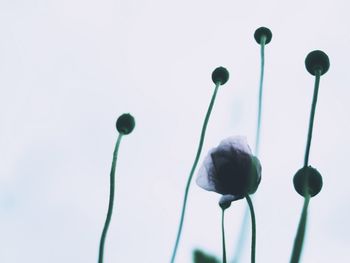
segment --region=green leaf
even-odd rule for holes
[[[220,263],[220,262],[216,257],[205,253],[199,249],[195,249],[193,252],[193,262],[196,263]]]

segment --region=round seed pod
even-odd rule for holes
[[[330,62],[328,57],[327,54],[322,51],[318,50],[316,50],[311,52],[307,55],[307,56],[305,60],[305,65],[307,70],[310,74],[315,76],[317,71],[320,70],[321,74],[319,75],[321,75],[325,74],[328,70],[330,66]]]
[[[223,67],[219,67],[215,69],[212,74],[212,79],[215,84],[223,85],[228,81],[229,77],[229,73],[227,69]]]
[[[321,174],[314,168],[310,166],[306,167],[304,167],[299,170],[298,170],[293,179],[293,182],[295,190],[301,195],[305,197],[308,194],[312,197],[316,195],[321,191],[323,184],[323,182]]]
[[[117,120],[116,125],[117,131],[121,134],[125,135],[130,134],[133,130],[135,126],[135,121],[133,116],[128,113],[124,113],[126,114],[122,114]]]
[[[271,30],[265,27],[260,27],[255,31],[254,36],[255,39],[258,44],[261,44],[261,39],[264,35],[266,37],[265,44],[267,44],[271,41],[272,37],[272,33]]]

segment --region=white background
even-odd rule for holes
[[[262,181],[254,199],[257,219],[257,262],[288,262],[302,206],[303,200],[294,190],[292,180],[294,173],[302,167],[314,79],[304,68],[304,59],[311,50],[321,49],[330,56],[331,68],[321,81],[309,162],[323,174],[324,186],[320,194],[311,200],[307,233],[302,262],[346,262],[350,260],[349,158],[350,64],[349,5],[347,1],[300,1],[224,1],[98,0],[0,0],[0,263],[27,263],[97,262],[99,240],[107,209],[111,158],[117,135],[114,124],[118,116],[127,111],[135,116],[136,128],[132,134],[123,138],[118,159],[115,209],[106,243],[105,262],[169,262],[177,229],[185,183],[194,158],[204,117],[214,86],[211,80],[211,71],[218,66],[225,66],[230,72],[230,81],[219,90],[208,128],[201,160],[209,149],[217,145],[221,139],[234,135],[245,135],[253,149],[255,135],[260,58],[259,46],[252,37],[256,28],[267,25],[272,31],[273,39],[266,47],[266,58],[261,145]],[[192,250],[197,247],[221,257],[220,211],[217,204],[220,195],[199,189],[193,182],[177,262],[191,262]],[[241,200],[232,204],[226,218],[228,257],[232,257],[246,203]],[[249,262],[249,242],[241,262]]]

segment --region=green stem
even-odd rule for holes
[[[251,263],[255,263],[255,259],[256,243],[256,223],[254,210],[252,202],[250,197],[247,194],[246,199],[247,200],[249,207],[251,216],[252,230],[252,235],[251,252]]]
[[[111,219],[113,210],[114,199],[115,183],[115,172],[117,159],[118,151],[122,136],[122,134],[119,134],[118,136],[113,155],[111,171],[110,172],[110,188],[109,201],[108,210],[105,222],[101,236],[99,248],[99,252],[98,263],[103,263],[104,249],[105,241],[107,233]]]
[[[202,128],[199,144],[196,156],[189,175],[186,185],[181,214],[176,240],[173,251],[171,259],[171,263],[174,263],[182,231],[184,219],[186,208],[190,184],[192,180],[193,175],[198,162],[203,145],[206,130],[209,119],[215,100],[218,89],[221,83],[217,83],[208,108]]]
[[[263,90],[264,70],[264,66],[265,60],[264,55],[264,51],[266,39],[266,36],[263,36],[262,35],[260,47],[261,46],[260,52],[261,56],[261,68],[260,77],[259,88],[258,107],[257,126],[256,134],[255,147],[255,154],[257,157],[259,153],[260,135],[261,123],[262,103]]]
[[[305,177],[304,180],[304,190],[303,192],[305,195],[303,208],[298,227],[293,247],[291,259],[290,263],[298,263],[301,255],[305,233],[307,218],[307,213],[309,202],[311,197],[308,191],[307,183],[309,178]],[[315,112],[317,102],[319,86],[321,73],[321,70],[315,70],[315,81],[313,97],[311,108],[306,146],[304,161],[304,167],[308,166],[312,135]]]
[[[316,72],[315,79],[315,83],[314,90],[313,99],[311,107],[311,111],[310,115],[308,132],[306,148],[305,153],[304,163],[304,167],[307,167],[308,165],[309,155],[311,143],[313,128],[314,119],[315,111],[317,100],[319,87],[321,72],[322,71],[318,70]]]
[[[222,232],[222,243],[223,255],[222,253],[223,257],[223,263],[226,263],[227,262],[226,255],[225,237],[224,222],[224,213],[225,209],[222,209],[222,218],[221,222]]]
[[[305,233],[307,217],[307,213],[310,197],[310,195],[306,195],[305,200],[304,198],[304,203],[302,212],[298,227],[297,233],[295,239],[290,263],[298,263],[299,261],[302,250]]]

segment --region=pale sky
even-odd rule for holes
[[[303,161],[314,80],[304,67],[304,59],[311,50],[320,49],[327,53],[331,62],[330,70],[321,79],[309,163],[322,173],[324,185],[319,195],[311,199],[307,232],[301,263],[350,262],[350,211],[350,182],[348,168],[349,147],[350,77],[348,71],[350,60],[349,1],[300,0],[290,1],[220,1],[94,0],[1,0],[0,8],[0,262],[9,263],[97,263],[98,245],[107,210],[111,159],[117,135],[114,122],[121,113],[130,112],[136,119],[135,131],[122,139],[117,167],[115,208],[105,247],[105,262],[127,262],[162,263],[169,262],[175,239],[186,180],[194,159],[204,116],[214,88],[210,73],[218,66],[225,66],[230,71],[230,79],[225,86],[220,87],[209,124],[200,163],[208,150],[227,137],[237,135],[247,136],[250,146],[254,146],[260,61],[259,46],[253,38],[254,31],[261,26],[269,27],[273,34],[272,41],[266,47],[266,57],[260,156],[262,167],[262,181],[254,197],[257,225],[257,262],[288,262],[304,199],[295,192],[292,182],[293,175],[303,165]],[[220,210],[217,204],[219,195],[199,188],[193,180],[190,191],[188,208],[176,262],[191,262],[193,248],[201,248],[221,258]],[[242,200],[233,203],[226,215],[226,231],[228,258],[232,257],[246,202]],[[249,242],[241,262],[249,262]]]

